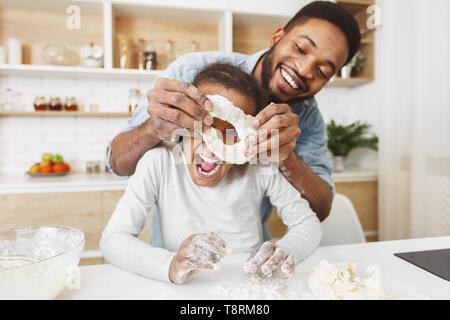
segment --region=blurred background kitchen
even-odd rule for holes
[[[0,228],[24,225],[67,225],[83,230],[87,238],[85,249],[93,253],[83,256],[98,263],[97,251],[100,235],[126,185],[126,178],[118,178],[106,172],[104,163],[108,145],[117,132],[126,127],[131,113],[162,70],[179,56],[190,52],[216,50],[250,53],[269,47],[271,35],[309,1],[304,0],[252,1],[224,0],[193,0],[180,2],[175,0],[81,1],[51,0],[0,0]],[[338,192],[351,200],[367,241],[450,235],[450,99],[448,74],[450,70],[449,20],[450,4],[447,0],[376,0],[336,0],[354,14],[360,25],[362,37],[361,49],[355,59],[316,96],[321,111],[328,126],[330,154],[335,160],[334,178]],[[274,214],[269,222],[272,235],[279,236],[286,232]],[[148,227],[141,239],[149,239]],[[54,170],[57,162],[66,164]]]

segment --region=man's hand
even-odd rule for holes
[[[147,110],[150,116],[149,120],[156,133],[157,137],[161,140],[169,140],[173,139],[175,134],[179,134],[184,131],[180,129],[186,128],[192,136],[194,128],[194,121],[199,121],[208,126],[212,126],[213,120],[208,111],[213,110],[213,105],[211,101],[193,85],[188,83],[164,78],[158,78],[153,89],[148,91],[147,96],[149,106]]]
[[[288,158],[291,153],[295,148],[296,142],[302,131],[298,127],[299,116],[292,112],[289,104],[279,104],[271,103],[258,114],[252,124],[253,128],[257,130],[257,134],[247,137],[247,142],[248,146],[246,152],[247,156],[267,157],[273,161],[282,161]]]
[[[217,270],[219,266],[220,261],[229,251],[225,242],[217,235],[213,233],[209,233],[207,234],[196,234],[192,235],[182,242],[175,257],[172,260],[169,271],[169,277],[172,282],[177,284],[181,284],[185,282],[195,273],[201,270]]]
[[[248,274],[256,274],[262,277],[272,277],[286,278],[294,276],[295,262],[294,256],[277,246],[276,241],[265,241],[262,246],[249,257],[244,267],[244,271]]]

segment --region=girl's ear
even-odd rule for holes
[[[283,28],[279,28],[273,35],[271,41],[271,46],[272,46],[276,43],[282,38],[284,37],[286,33],[284,29]]]

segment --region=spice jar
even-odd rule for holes
[[[49,109],[52,111],[61,111],[63,107],[60,98],[56,97],[51,97],[49,105]]]
[[[34,100],[34,105],[35,111],[43,111],[48,110],[49,106],[48,102],[47,101],[44,96],[36,96]]]
[[[140,90],[136,89],[130,89],[129,98],[129,104],[128,113],[129,111],[131,113],[135,111],[139,103],[141,96]]]
[[[75,98],[73,97],[69,97],[71,98],[66,98],[65,105],[64,104],[64,109],[67,111],[77,111],[78,109],[78,105]]]

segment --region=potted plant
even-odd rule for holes
[[[348,64],[341,69],[341,75],[342,79],[347,79],[351,77],[352,72],[354,72],[358,73],[361,71],[365,64],[365,57],[363,54],[357,53],[355,55]]]
[[[343,171],[345,168],[345,159],[352,150],[358,148],[363,148],[363,147],[375,150],[378,150],[378,137],[373,134],[369,136],[368,132],[371,126],[369,124],[358,121],[348,125],[337,125],[333,119],[327,126],[328,147],[333,156],[333,162],[335,171]]]

